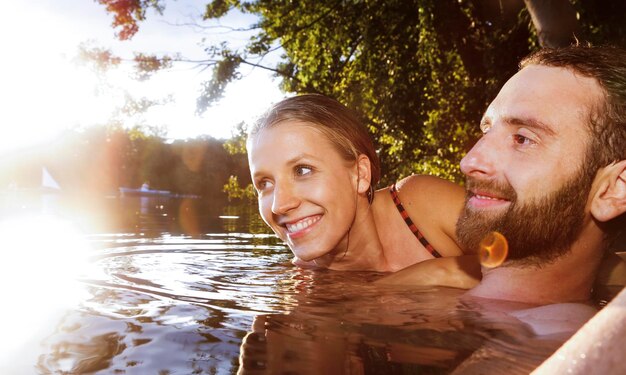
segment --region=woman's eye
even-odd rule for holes
[[[297,176],[304,176],[310,174],[312,171],[312,167],[304,165],[299,165],[301,166],[297,166],[295,170]]]
[[[265,180],[261,180],[255,184],[256,190],[259,192],[261,192],[271,187],[272,184],[271,181]]]

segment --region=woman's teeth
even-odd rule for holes
[[[286,224],[287,231],[291,233],[296,232],[303,230],[307,228],[318,221],[319,219],[319,215],[318,217],[308,218],[299,221],[295,223],[290,224]]]

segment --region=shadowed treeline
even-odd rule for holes
[[[15,152],[0,163],[0,187],[35,188],[40,186],[43,167],[47,168],[64,191],[110,195],[117,194],[119,186],[137,188],[147,182],[152,189],[168,190],[174,193],[199,195],[210,200],[223,200],[225,196],[223,189],[232,174],[245,184],[249,183],[249,173],[245,155],[232,155],[224,148],[224,141],[205,136],[184,140],[168,140],[152,131],[138,128],[128,129],[101,126],[77,130],[69,130],[50,143]]]

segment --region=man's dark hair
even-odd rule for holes
[[[591,109],[590,118],[590,143],[586,162],[591,164],[590,172],[595,173],[600,169],[612,163],[626,159],[626,50],[615,47],[607,46],[574,45],[569,47],[553,49],[542,49],[523,59],[520,64],[521,69],[530,65],[538,65],[565,68],[583,76],[595,79],[604,91],[604,101]],[[605,229],[610,238],[626,227],[626,213],[608,222]]]

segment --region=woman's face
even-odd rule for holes
[[[258,194],[259,209],[263,219],[282,240],[286,242],[296,256],[302,260],[309,261],[320,257],[336,249],[346,240],[348,231],[355,217],[356,208],[358,176],[356,164],[344,160],[325,135],[306,123],[295,121],[286,122],[262,130],[248,141],[248,157],[253,182]]]

